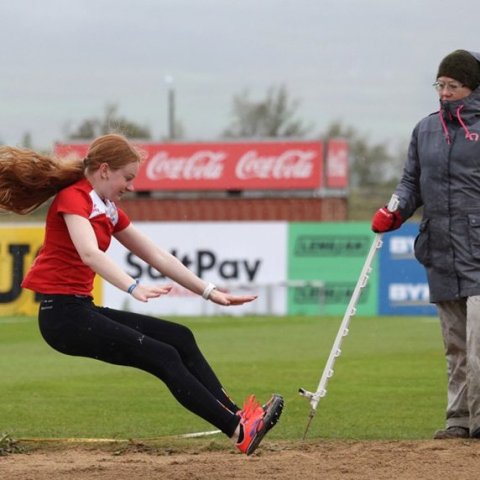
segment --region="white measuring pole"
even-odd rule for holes
[[[341,354],[341,346],[343,339],[348,333],[348,329],[351,319],[356,313],[356,307],[362,290],[367,284],[372,268],[372,264],[377,251],[381,248],[383,234],[378,232],[375,236],[367,256],[360,275],[342,321],[328,358],[317,388],[316,392],[311,392],[301,388],[299,390],[300,395],[307,397],[309,399],[311,407],[309,417],[303,438],[305,438],[312,420],[315,415],[320,399],[325,396],[327,392],[326,387],[329,379],[333,376],[334,372],[333,368],[336,360]],[[399,199],[393,194],[386,208],[391,212],[397,211]]]

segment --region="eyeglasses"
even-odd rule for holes
[[[459,89],[464,87],[465,85],[458,83],[449,83],[439,82],[437,81],[433,83],[433,87],[439,92],[444,91],[442,90],[447,89],[449,92],[454,93],[458,91]]]

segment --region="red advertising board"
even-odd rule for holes
[[[146,153],[146,159],[141,165],[134,187],[140,191],[163,190],[204,190],[317,189],[323,186],[323,144],[317,141],[297,141],[298,142],[204,143],[175,143],[159,144],[153,143],[135,144]],[[85,156],[88,148],[87,144],[56,144],[55,153],[60,156],[72,155]]]
[[[348,142],[342,139],[330,139],[327,146],[326,170],[325,174],[326,178],[326,188],[335,188],[344,189],[348,187],[348,173],[349,169],[348,158]]]

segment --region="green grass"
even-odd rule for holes
[[[110,365],[93,360],[66,356],[53,351],[41,338],[35,318],[26,317],[2,317],[0,321],[0,431],[18,438],[152,438],[214,429],[178,405],[164,385],[154,377],[138,370]],[[440,331],[437,320],[431,317],[354,317],[335,367],[335,373],[328,383],[328,393],[319,403],[317,413],[309,432],[309,438],[356,439],[414,439],[431,438],[432,432],[444,423],[446,376]],[[178,319],[192,328],[203,351],[232,397],[239,402],[248,394],[255,393],[262,402],[273,392],[283,393],[286,403],[284,413],[277,427],[269,434],[269,438],[302,439],[310,407],[307,399],[298,395],[298,387],[315,390],[340,324],[340,318],[288,317],[275,318],[269,317],[212,317],[214,318]]]

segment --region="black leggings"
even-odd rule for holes
[[[177,400],[186,408],[212,424],[230,437],[234,432],[239,422],[239,416],[235,414],[239,409],[228,397],[212,369],[200,351],[191,330],[182,325],[144,315],[96,306],[90,298],[71,295],[45,295],[40,305],[39,316],[39,325],[42,336],[51,347],[64,354],[94,358],[113,364],[135,367],[155,375],[164,382]]]

